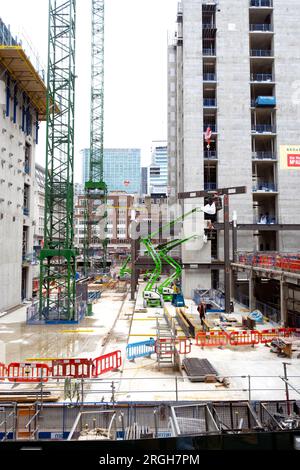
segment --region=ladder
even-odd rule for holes
[[[176,338],[166,321],[165,319],[161,320],[157,318],[156,321],[156,337],[157,335],[156,349],[158,368],[160,370],[162,366],[172,367],[175,369],[177,361],[176,360],[177,355],[176,342]]]

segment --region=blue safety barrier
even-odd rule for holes
[[[129,344],[126,348],[127,357],[129,360],[133,360],[140,357],[144,357],[149,356],[155,352],[155,341],[152,337],[151,339],[143,342]]]

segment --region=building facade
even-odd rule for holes
[[[163,194],[167,195],[168,189],[168,147],[166,141],[154,141],[152,145],[152,162],[149,169],[149,190],[150,194]]]
[[[141,190],[140,194],[143,196],[149,195],[148,194],[148,186],[149,172],[149,168],[147,167],[142,167],[141,170]]]
[[[124,192],[113,192],[108,194],[107,209],[108,214],[107,221],[107,238],[109,239],[108,252],[110,256],[116,258],[124,256],[130,253],[131,247],[130,233],[131,211],[133,208],[134,197]],[[74,243],[81,253],[82,253],[84,246],[85,227],[84,222],[85,198],[84,193],[75,195],[75,216],[74,239]]]
[[[35,227],[34,194],[35,164],[35,152],[38,141],[39,121],[45,119],[46,109],[46,88],[42,78],[34,67],[23,48],[16,50],[17,42],[13,38],[4,23],[0,19],[0,41],[1,45],[0,56],[1,61],[0,70],[0,215],[0,311],[5,311],[19,305],[23,299],[28,299],[32,297],[32,280],[35,261],[33,248]]]
[[[130,194],[140,194],[141,178],[141,149],[104,149],[103,162],[103,168],[104,180],[108,187],[108,192],[117,191],[125,191]],[[82,184],[84,185],[89,178],[89,167],[90,153],[89,149],[84,149],[81,151],[82,163],[82,176],[83,174]]]
[[[300,173],[295,169],[283,169],[279,158],[281,146],[299,145],[300,134],[298,129],[299,103],[295,79],[300,73],[300,58],[298,47],[300,36],[299,24],[300,14],[296,0],[287,3],[279,0],[219,0],[183,0],[179,6],[177,19],[178,30],[168,49],[168,132],[170,204],[177,202],[177,192],[238,186],[246,186],[248,193],[230,198],[230,217],[232,221],[233,210],[237,212],[238,222],[243,224],[266,223],[273,225],[277,223],[300,223],[299,205],[296,196],[300,181]],[[298,251],[300,236],[299,232],[286,232],[277,230],[263,231],[258,229],[250,232],[243,231],[238,233],[238,251]],[[216,233],[215,254],[220,261],[223,257],[223,236]],[[199,252],[198,260],[203,263],[208,260],[207,249]],[[202,269],[200,284],[205,285],[208,280]],[[219,214],[219,222],[223,219],[222,210]],[[198,287],[196,279],[192,287]]]

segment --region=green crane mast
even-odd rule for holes
[[[86,200],[84,256],[85,260],[85,273],[87,274],[88,267],[93,261],[94,250],[92,246],[102,246],[102,267],[105,268],[107,260],[107,245],[108,241],[106,237],[107,217],[107,186],[103,180],[103,157],[104,135],[104,37],[105,29],[104,25],[105,13],[105,8],[104,0],[92,0],[92,13],[91,68],[91,111],[90,116],[91,120],[90,127],[90,168],[89,181],[85,183]]]
[[[75,91],[75,36],[76,0],[49,0],[49,38],[48,61],[47,124],[46,170],[45,177],[45,212],[44,245],[40,255],[40,303],[39,307],[40,319],[44,317],[54,320],[74,320],[76,313],[76,286],[75,282],[76,266],[76,253],[73,243],[74,231],[73,227],[74,197],[73,183],[74,163],[74,113]]]

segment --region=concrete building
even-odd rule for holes
[[[108,187],[108,192],[117,191],[125,191],[130,194],[140,194],[141,176],[141,153],[140,149],[104,149],[104,157],[103,166],[104,180]],[[82,182],[83,186],[89,178],[89,167],[90,153],[89,149],[84,149],[81,151],[83,176]]]
[[[239,223],[300,223],[299,203],[296,196],[300,182],[300,175],[296,165],[288,167],[280,164],[280,151],[286,146],[291,155],[299,155],[299,102],[296,98],[295,78],[300,75],[300,60],[298,46],[300,35],[299,25],[300,15],[297,1],[283,2],[279,0],[182,0],[178,10],[178,30],[168,49],[168,131],[170,204],[175,203],[177,192],[237,186],[247,186],[247,193],[230,199],[230,220],[235,209]],[[260,251],[299,251],[300,232],[264,231],[258,229],[253,232],[238,232],[238,251]],[[211,247],[219,260],[223,259],[223,237],[215,233],[216,240]],[[194,277],[193,287],[200,283],[204,288],[211,274],[202,270]],[[207,249],[198,252],[197,262],[205,263],[212,258]],[[210,143],[203,138],[209,129]],[[219,214],[219,222],[223,217],[222,210]],[[183,261],[187,260],[183,250]]]
[[[152,162],[149,168],[149,190],[150,194],[163,194],[167,195],[168,189],[168,147],[166,141],[154,141],[152,144]]]
[[[39,122],[45,119],[46,111],[46,88],[39,70],[35,67],[33,59],[29,59],[23,47],[17,49],[17,41],[13,39],[6,25],[0,19],[0,105],[1,109],[0,118],[0,236],[1,243],[0,254],[0,311],[11,309],[20,303],[24,299],[32,297],[33,245],[35,226],[34,201],[35,158],[35,151],[38,139]]]

